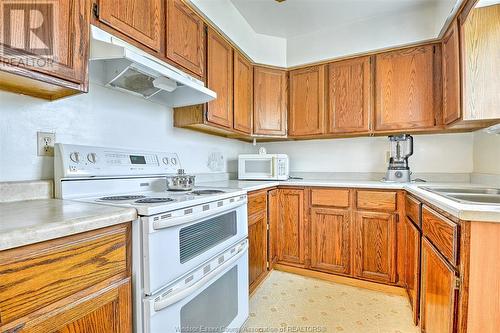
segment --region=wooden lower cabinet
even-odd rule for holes
[[[249,277],[250,293],[267,273],[267,216],[265,212],[254,215],[249,218],[248,225],[249,253]]]
[[[406,228],[406,245],[405,268],[405,275],[406,287],[409,299],[412,309],[414,323],[418,325],[419,317],[420,269],[421,234],[421,231],[413,224],[409,218],[405,218]]]
[[[279,210],[280,208],[280,218],[277,235],[278,253],[278,261],[285,263],[303,267],[307,263],[305,262],[306,242],[306,230],[304,214],[304,189],[280,189],[279,195],[280,201]]]
[[[396,281],[396,257],[395,253],[396,245],[396,219],[395,214],[374,212],[354,212],[355,217],[353,238],[354,254],[354,276],[378,282],[393,283]]]
[[[130,253],[130,224],[123,224],[0,252],[0,328],[1,332],[132,332],[131,276]]]
[[[269,226],[268,241],[268,255],[269,269],[273,269],[273,264],[277,262],[278,258],[278,246],[277,241],[279,218],[280,220],[279,199],[279,189],[273,189],[268,192],[268,222]]]
[[[313,208],[311,211],[311,268],[334,273],[346,274],[350,274],[350,237],[351,227],[350,214],[348,210],[344,210],[325,208]]]
[[[421,328],[423,332],[430,333],[450,333],[455,332],[456,326],[456,306],[458,291],[456,287],[456,272],[440,253],[436,250],[430,242],[424,237],[422,241],[421,280],[421,293],[420,312]]]

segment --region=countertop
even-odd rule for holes
[[[66,236],[135,220],[137,217],[136,210],[131,208],[122,208],[105,205],[78,202],[69,200],[47,199],[40,200],[30,200],[0,203],[0,251],[21,246]]]
[[[387,183],[379,181],[343,180],[313,179],[306,179],[302,180],[292,179],[285,181],[250,181],[228,180],[224,181],[200,183],[199,186],[208,186],[220,188],[237,188],[245,190],[249,192],[277,186],[305,186],[367,188],[388,189],[403,189],[458,218],[464,220],[500,223],[500,205],[468,204],[459,203],[436,194],[420,188],[422,186],[450,186],[485,187],[481,185],[466,183],[437,183],[433,182],[421,183]]]

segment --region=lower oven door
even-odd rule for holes
[[[192,207],[193,212],[186,216],[175,216],[173,211],[171,218],[160,219],[158,224],[151,222],[151,217],[143,219],[143,246],[143,293],[150,296],[166,285],[202,264],[214,256],[241,240],[246,238],[248,233],[247,220],[247,208],[246,197],[242,197],[241,201],[229,202],[217,205],[205,211],[196,207]]]
[[[217,256],[213,260],[175,284],[164,289],[159,294],[146,298],[143,303],[144,313],[144,333],[182,332],[237,332],[248,317],[248,241],[246,240],[221,256]],[[212,270],[206,270],[211,266]]]

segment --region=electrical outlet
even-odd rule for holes
[[[54,152],[55,134],[54,132],[37,132],[37,144],[38,156],[54,156]]]
[[[390,159],[390,151],[386,151],[385,157],[386,163],[389,163]]]

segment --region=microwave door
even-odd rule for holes
[[[274,179],[274,170],[275,158],[256,158],[254,159],[249,159],[245,160],[244,165],[244,172],[245,178],[250,179]]]

